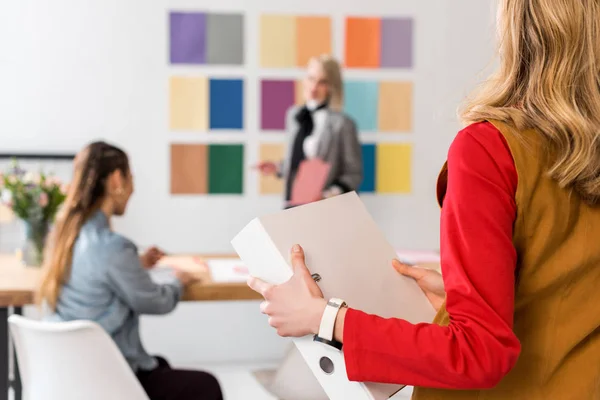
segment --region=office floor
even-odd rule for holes
[[[177,367],[207,370],[214,374],[220,382],[224,391],[225,400],[279,400],[267,392],[256,380],[252,373],[253,371],[268,368],[274,368],[276,365],[268,364],[261,364],[257,365],[212,365],[208,366],[186,365],[177,365]],[[406,388],[397,395],[392,398],[392,400],[403,400],[410,399],[411,392],[409,388]],[[12,396],[8,399],[13,400]]]
[[[239,365],[235,366],[229,365],[213,365],[202,368],[202,366],[186,365],[178,365],[178,367],[187,367],[207,370],[213,373],[219,380],[224,390],[224,394],[225,400],[278,400],[266,391],[256,380],[252,373],[253,371],[265,369],[275,368],[276,364],[255,364],[253,365]],[[410,399],[412,392],[412,388],[406,388],[391,399],[393,400],[405,400]]]

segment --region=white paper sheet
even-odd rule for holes
[[[239,259],[233,258],[231,259],[210,259],[206,261],[210,271],[213,282],[246,282],[249,275],[248,270],[244,263]]]
[[[158,284],[163,284],[174,283],[177,279],[175,275],[174,271],[171,267],[163,266],[157,266],[149,271],[151,277],[154,282]]]

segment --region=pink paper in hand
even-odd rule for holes
[[[290,204],[295,206],[310,203],[322,199],[322,194],[330,169],[330,165],[319,159],[304,160],[299,166],[292,189]]]

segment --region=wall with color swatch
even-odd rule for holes
[[[256,46],[247,46],[251,36],[242,30],[248,17],[242,13],[220,13],[196,11],[169,11],[169,61],[172,66],[187,65],[195,73],[191,76],[170,75],[169,84],[170,131],[208,132],[245,130],[244,85],[251,79],[250,66],[245,63],[244,51],[246,47],[259,53],[259,71],[274,77],[260,79],[260,125],[249,129],[284,137],[286,115],[292,106],[302,104],[303,69],[312,55],[333,54],[334,33],[339,32],[343,37],[343,53],[339,60],[346,70],[358,69],[383,70],[398,75],[398,79],[366,77],[362,79],[351,78],[344,81],[344,111],[355,120],[359,132],[366,134],[381,132],[392,134],[411,134],[413,129],[413,99],[415,90],[412,80],[401,79],[400,72],[413,70],[415,25],[413,16],[371,17],[344,16],[341,25],[330,16],[263,13],[257,21],[259,42]],[[171,153],[171,195],[244,194],[243,177],[244,159],[242,150],[236,153],[238,158],[218,164],[204,162],[205,156],[195,144],[178,144]],[[364,157],[365,178],[361,193],[395,194],[410,195],[412,175],[412,148],[410,142],[400,146],[383,143],[365,136],[366,140],[379,144],[368,144],[365,148],[376,147],[388,157]],[[235,65],[241,67],[243,77],[234,79],[205,78],[202,74],[205,65]],[[272,177],[260,177],[258,187],[260,195],[282,195],[284,183],[274,184]],[[236,175],[236,186],[224,191],[213,191],[204,176],[213,177],[208,182],[215,182],[220,176],[228,182],[232,175]],[[279,163],[286,155],[280,143],[278,152],[257,152],[260,159]],[[274,69],[298,69],[295,79],[279,79]],[[257,139],[251,135],[244,135],[239,147]]]
[[[0,47],[2,51],[0,105],[11,112],[0,113],[0,142],[6,151],[41,151],[74,152],[90,141],[102,138],[122,146],[129,152],[137,186],[126,216],[116,221],[116,227],[143,247],[157,242],[170,252],[231,252],[230,239],[245,224],[258,215],[281,209],[283,184],[275,179],[263,179],[250,167],[262,159],[278,160],[284,156],[284,113],[288,107],[300,101],[299,83],[310,55],[331,52],[344,63],[345,110],[358,122],[366,175],[361,190],[363,200],[391,242],[398,247],[429,249],[438,247],[439,210],[435,198],[435,181],[451,140],[460,127],[454,114],[460,99],[478,80],[478,73],[489,63],[493,50],[493,2],[482,0],[431,1],[349,0],[342,4],[332,0],[279,1],[203,0],[73,2],[60,0],[50,3],[36,0],[35,7],[27,8],[17,2],[0,5]]]

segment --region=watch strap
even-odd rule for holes
[[[333,339],[335,324],[339,310],[346,304],[343,300],[335,298],[331,298],[328,302],[323,313],[321,320],[318,336],[320,338],[330,342],[334,340]]]

